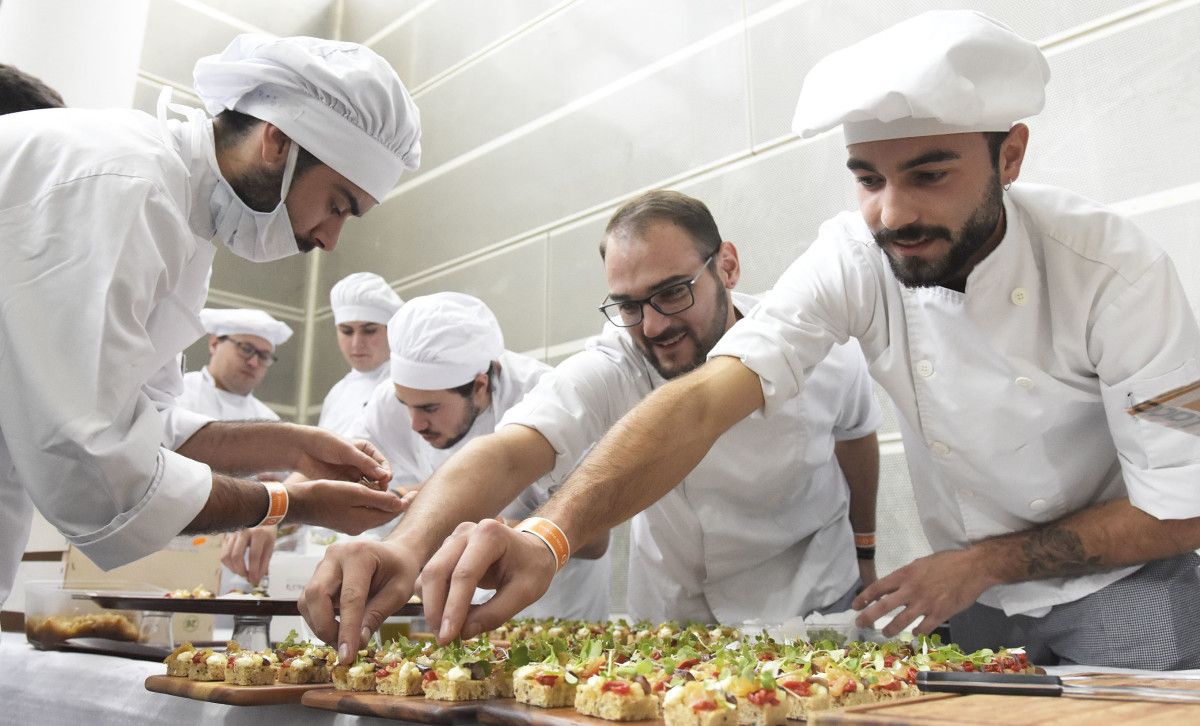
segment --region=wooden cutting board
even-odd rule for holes
[[[413,696],[395,696],[379,693],[342,691],[326,689],[304,693],[301,703],[305,706],[347,714],[395,719],[431,724],[449,724],[474,720],[477,712],[483,705],[494,702],[484,701],[451,702],[434,700]]]
[[[214,681],[210,682],[193,681],[183,677],[160,675],[153,675],[146,678],[145,688],[150,691],[210,702],[242,706],[274,705],[300,703],[302,697],[306,692],[332,690],[332,683],[295,685],[287,684],[279,684],[267,686],[243,686]]]
[[[1200,704],[1190,704],[1066,697],[1039,697],[983,695],[930,694],[921,698],[853,707],[841,710],[813,714],[808,723],[817,726],[832,724],[844,725],[901,726],[916,724],[944,726],[988,723],[1058,726],[1088,725],[1115,723],[1128,724],[1177,724],[1200,723]]]

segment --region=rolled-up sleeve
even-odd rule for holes
[[[96,563],[108,569],[137,559],[160,549],[203,509],[211,490],[210,468],[165,449],[163,419],[144,386],[179,351],[150,335],[146,328],[158,301],[170,296],[177,276],[196,243],[171,197],[149,180],[115,174],[89,177],[56,186],[26,203],[0,211],[0,239],[5,240],[6,260],[0,271],[0,429],[13,459],[16,477],[42,514]]]
[[[1163,255],[1099,312],[1088,346],[1099,376],[1101,393],[1130,501],[1134,506],[1159,519],[1180,519],[1200,516],[1200,437],[1131,416],[1127,411],[1130,406],[1200,379],[1200,330],[1170,259]]]
[[[129,562],[131,552],[152,553],[163,548],[174,535],[182,531],[205,505],[211,490],[211,471],[208,466],[165,449],[159,449],[154,476],[142,499],[131,508],[120,513],[101,529],[84,534],[68,535],[68,539],[101,568],[110,569]]]

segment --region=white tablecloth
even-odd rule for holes
[[[359,726],[396,726],[400,721],[343,715],[296,705],[244,707],[210,703],[146,691],[143,684],[147,676],[165,673],[164,666],[159,663],[90,654],[35,650],[27,644],[23,634],[3,633],[0,637],[0,724],[42,725],[131,726],[138,724],[242,724],[249,726],[276,724]]]

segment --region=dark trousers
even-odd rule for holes
[[[1043,617],[1006,616],[1003,611],[977,603],[949,620],[952,640],[968,652],[982,648],[1025,646],[1030,661],[1040,665],[1078,664],[1156,670],[1200,668],[1200,557],[1191,552],[1177,557],[1150,562],[1128,576],[1074,602],[1055,606]]]

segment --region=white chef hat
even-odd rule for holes
[[[211,115],[230,108],[275,125],[305,149],[379,201],[397,184],[403,170],[417,168],[420,158],[420,127],[418,110],[393,68],[375,52],[360,44],[305,37],[277,38],[252,33],[237,36],[221,54],[201,58],[194,68],[194,88]]]
[[[877,140],[968,132],[1008,131],[1016,121],[1039,113],[1044,104],[1044,87],[1050,76],[1049,66],[1036,44],[1019,36],[1000,23],[980,13],[966,10],[926,12],[824,57],[807,73],[791,129],[805,139],[841,124],[847,145]]]
[[[370,322],[386,324],[404,302],[383,278],[376,274],[368,272],[358,272],[345,277],[334,285],[330,293],[330,299],[336,325],[346,322]]]
[[[206,308],[200,311],[200,319],[205,331],[211,335],[217,336],[245,334],[257,336],[266,340],[273,346],[279,346],[288,340],[293,334],[292,329],[284,323],[275,319],[264,311],[256,309],[214,309]]]
[[[453,388],[470,382],[477,374],[487,371],[491,362],[498,359],[504,351],[503,335],[495,315],[480,299],[461,293],[445,292],[409,299],[388,322],[391,379],[394,383],[419,390],[437,390]]]

